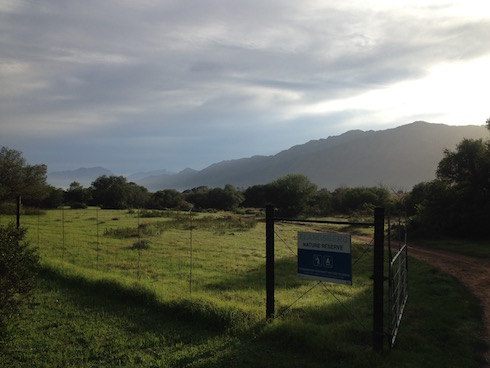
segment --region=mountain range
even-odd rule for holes
[[[444,149],[453,150],[462,139],[467,138],[475,139],[488,137],[490,132],[483,126],[450,126],[442,124],[432,124],[420,121],[390,129],[375,131],[352,130],[340,135],[312,141],[291,148],[270,156],[259,156],[219,162],[199,171],[187,169],[175,174],[164,171],[128,177],[132,181],[147,188],[152,192],[164,189],[184,190],[199,186],[220,187],[229,184],[239,188],[268,183],[286,174],[303,174],[319,187],[331,190],[339,187],[374,186],[382,185],[392,189],[410,190],[415,184],[434,179],[438,163],[444,156]],[[60,179],[61,173],[48,174],[48,183],[57,186],[50,180],[54,177]],[[81,183],[81,179],[76,180]]]

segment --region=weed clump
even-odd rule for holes
[[[131,249],[138,250],[145,250],[150,248],[150,241],[146,239],[144,239],[134,242],[131,248]]]

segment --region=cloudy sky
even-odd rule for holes
[[[451,125],[482,125],[490,115],[488,89],[490,82],[490,2],[479,0],[348,0],[344,1],[322,0],[226,0],[83,0],[0,0],[0,145],[22,151],[29,164],[46,163],[49,172],[102,165],[119,175],[162,169],[179,171],[187,167],[199,169],[222,160],[273,154],[297,144],[342,133],[351,129],[374,130],[387,129],[420,120]]]

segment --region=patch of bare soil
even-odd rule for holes
[[[480,300],[484,313],[484,320],[487,332],[486,340],[489,347],[485,355],[486,363],[490,368],[490,262],[489,260],[460,255],[445,251],[425,248],[418,246],[409,246],[409,255],[420,260],[424,261],[445,272],[455,277],[466,287]]]

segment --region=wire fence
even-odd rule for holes
[[[82,210],[63,208],[21,216],[21,226],[28,228],[28,240],[39,247],[41,258],[45,263],[66,266],[90,276],[108,276],[130,284],[135,282],[146,285],[165,299],[196,298],[227,304],[233,304],[261,318],[265,309],[265,259],[265,224],[262,213],[250,215],[223,213],[204,213],[136,210],[128,211],[91,208]],[[355,289],[342,285],[328,285],[298,278],[297,273],[297,233],[307,228],[316,231],[348,232],[353,230],[342,225],[290,224],[277,223],[274,233],[279,240],[275,255],[277,316],[289,316],[293,318],[307,318],[308,314],[318,309],[329,315],[327,305],[337,304],[349,320],[357,320],[359,325],[366,329],[365,323],[360,321],[368,319],[371,313],[371,281],[369,277],[372,271],[372,233],[361,233],[353,246],[353,268]],[[0,221],[2,225],[15,220],[15,216],[0,215]]]
[[[108,274],[123,279],[140,281],[158,289],[164,290],[166,295],[187,296],[192,293],[227,294],[219,290],[224,290],[226,283],[239,283],[250,274],[257,273],[256,277],[250,277],[250,283],[260,283],[260,273],[258,269],[265,259],[265,252],[263,244],[263,233],[255,216],[220,214],[202,214],[167,211],[118,211],[94,209],[81,210],[63,209],[51,210],[38,214],[22,215],[21,226],[28,229],[27,240],[38,246],[41,258],[45,262],[61,262],[87,272],[96,272]],[[16,220],[14,216],[1,215],[0,225]]]

